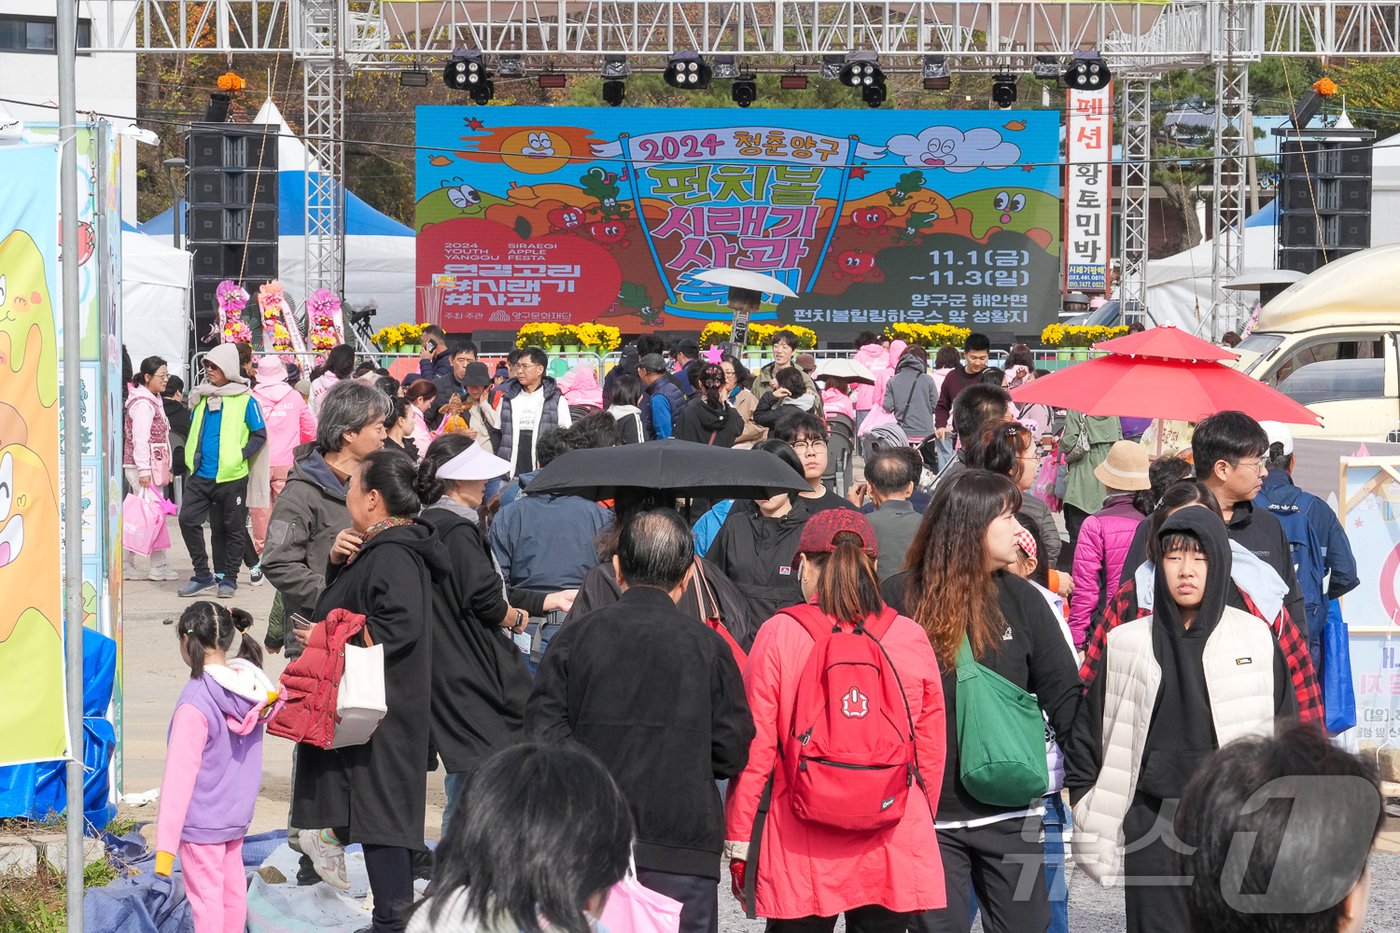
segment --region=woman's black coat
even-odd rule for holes
[[[433,526],[449,554],[451,570],[433,581],[432,742],[448,773],[473,771],[484,757],[520,740],[526,702],[533,684],[522,653],[499,623],[508,609],[502,582],[478,525],[448,508],[425,509],[421,518]]]
[[[430,525],[418,519],[411,525],[390,527],[371,538],[350,563],[328,566],[327,585],[316,606],[314,619],[319,622],[335,607],[365,615],[371,636],[384,650],[387,715],[366,744],[340,749],[322,749],[303,744],[297,746],[291,822],[295,827],[347,829],[350,842],[423,849],[427,775],[430,753],[429,717],[432,646],[433,580],[448,574],[448,555]]]

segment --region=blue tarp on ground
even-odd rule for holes
[[[155,853],[146,846],[139,829],[123,837],[105,836],[108,852],[116,862],[137,873],[101,888],[89,889],[84,898],[84,930],[90,933],[194,933],[194,925],[178,864],[171,878],[160,878],[154,875]],[[256,869],[278,848],[285,848],[286,832],[277,831],[246,837],[242,851],[244,867],[248,870]]]
[[[299,855],[286,845],[286,832],[276,831],[245,837],[242,855],[245,872],[249,873],[247,929],[250,933],[358,933],[370,926],[372,904],[361,846],[353,845],[346,848],[346,865],[351,889],[344,893],[322,883],[299,887],[296,882]],[[139,829],[123,837],[105,836],[109,857],[133,874],[105,887],[88,890],[84,900],[85,933],[193,933],[193,925],[178,858],[171,879],[154,876],[154,852],[148,849]],[[252,872],[263,866],[275,867],[285,880],[272,884]],[[415,887],[421,892],[426,883],[416,880]]]
[[[99,830],[108,825],[115,814],[115,807],[109,803],[109,767],[116,743],[113,725],[104,718],[112,699],[116,667],[116,645],[114,640],[90,629],[83,629],[84,670],[83,685],[84,727],[84,804],[88,823]],[[19,817],[42,821],[64,812],[66,805],[66,762],[53,761],[0,768],[0,817]]]

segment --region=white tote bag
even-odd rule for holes
[[[338,691],[336,709],[337,721],[331,748],[337,748],[361,745],[368,741],[387,713],[385,693],[384,660],[383,646],[374,644],[367,627],[363,631],[367,647],[345,644],[345,663]]]

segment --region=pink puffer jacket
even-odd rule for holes
[[[893,373],[888,350],[877,343],[864,345],[856,353],[854,359],[866,366],[877,379],[876,385],[858,383],[855,387],[855,398],[854,409],[861,411],[866,411],[879,408],[883,397],[883,382],[877,378],[882,373],[887,376]]]
[[[1083,647],[1093,612],[1099,604],[1106,580],[1115,583],[1109,588],[1108,597],[1114,592],[1137,528],[1144,517],[1133,504],[1134,493],[1109,496],[1102,508],[1084,521],[1080,529],[1073,560],[1073,587],[1069,624],[1076,646]]]

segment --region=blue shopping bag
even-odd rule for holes
[[[1342,617],[1339,603],[1334,600],[1330,602],[1321,640],[1321,675],[1326,727],[1331,734],[1342,733],[1357,724],[1356,707],[1349,651],[1347,627]]]

